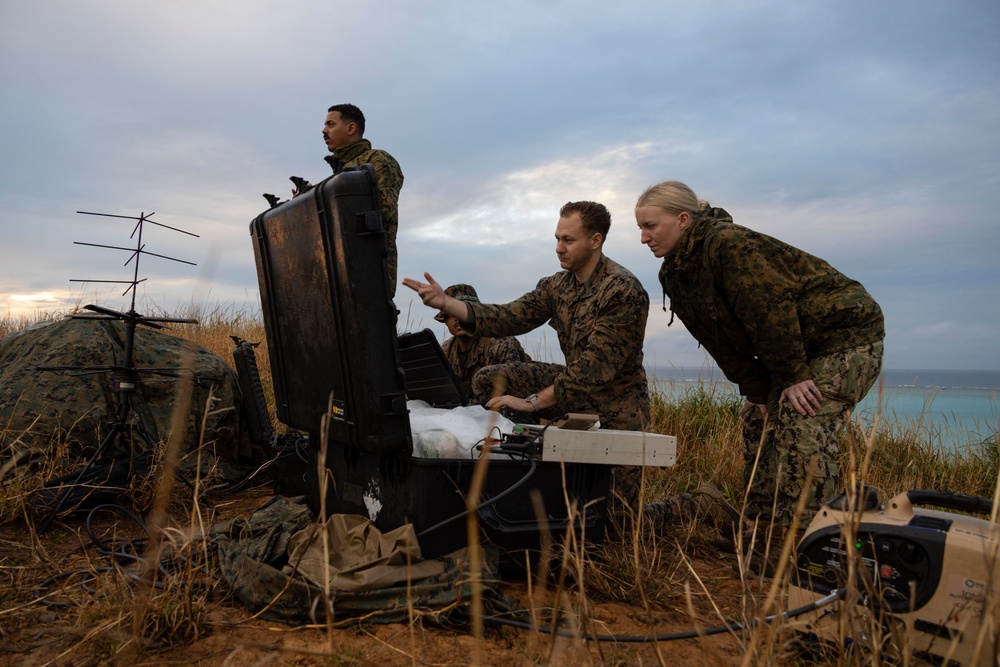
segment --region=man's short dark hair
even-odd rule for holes
[[[606,240],[611,222],[611,215],[607,208],[602,204],[590,201],[567,202],[560,210],[560,217],[567,217],[573,213],[580,213],[584,229],[588,234],[601,233],[602,241]]]
[[[365,129],[365,117],[361,110],[356,106],[352,104],[339,104],[330,107],[327,112],[338,112],[345,121],[356,123],[358,130],[358,135],[363,136]]]

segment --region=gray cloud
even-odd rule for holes
[[[142,296],[158,308],[204,299],[253,304],[258,290],[247,224],[266,207],[261,192],[287,197],[292,173],[317,181],[328,174],[319,133],[326,106],[350,100],[366,110],[370,139],[399,158],[407,178],[401,198],[400,274],[417,275],[428,269],[444,282],[474,281],[485,300],[514,299],[557,268],[551,240],[559,205],[570,199],[598,199],[610,207],[614,220],[607,253],[635,271],[652,296],[646,358],[657,365],[702,365],[705,354],[661,311],[655,261],[638,242],[630,209],[644,186],[677,177],[745,223],[817,254],[866,285],[884,307],[888,322],[887,365],[898,367],[1000,368],[1000,355],[992,341],[1000,290],[996,214],[1000,204],[1000,8],[993,2],[688,3],[508,2],[482,6],[462,2],[364,4],[304,1],[292,6],[266,1],[135,3],[112,0],[44,1],[6,6],[0,32],[0,149],[5,158],[0,203],[4,235],[0,314],[32,307],[55,309],[89,298],[120,306],[120,293],[68,280],[128,271],[118,256],[72,244],[73,240],[128,245],[124,227],[76,214],[77,209],[132,215],[156,210],[156,221],[199,233],[200,239],[153,233],[148,248],[199,263],[195,268],[150,259]],[[397,299],[407,324],[438,325],[401,287]],[[554,336],[538,334],[527,344],[555,348]]]

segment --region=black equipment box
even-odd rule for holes
[[[313,434],[325,433],[332,441],[377,455],[409,455],[412,447],[406,408],[405,384],[396,343],[396,311],[388,290],[387,243],[382,224],[373,168],[367,165],[363,169],[341,171],[308,191],[261,214],[251,225],[278,419],[289,426]]]
[[[310,455],[314,464],[325,449],[326,514],[347,513],[366,515],[385,531],[410,522],[418,533],[424,557],[436,557],[467,544],[463,511],[476,460],[414,458],[406,401],[408,396],[446,407],[464,404],[467,400],[455,383],[431,331],[396,336],[397,311],[391,297],[387,266],[387,237],[382,227],[374,171],[368,166],[343,170],[304,193],[261,214],[250,224],[279,421],[310,434]],[[556,540],[570,523],[592,543],[602,542],[611,468],[597,464],[566,464],[564,487],[577,508],[575,514],[565,507],[563,469],[559,464],[510,459],[491,460],[477,516],[483,539],[510,553],[539,548],[542,532],[549,529]],[[323,499],[319,479],[308,479],[307,501],[317,511]],[[541,499],[544,520],[539,524],[533,496]]]
[[[411,400],[423,400],[433,407],[446,408],[468,405],[468,396],[446,359],[440,345],[431,330],[424,329],[418,332],[401,334],[397,340],[403,365],[407,391],[407,398]]]

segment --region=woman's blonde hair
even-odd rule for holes
[[[636,208],[647,206],[655,206],[672,213],[688,212],[694,218],[702,211],[710,207],[708,201],[700,200],[690,187],[680,181],[665,181],[648,188],[641,194],[636,203]]]

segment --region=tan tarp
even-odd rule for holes
[[[368,518],[355,515],[338,514],[330,517],[325,525],[313,524],[293,535],[289,545],[289,562],[297,565],[297,573],[321,588],[328,579],[331,589],[344,592],[358,592],[384,588],[444,573],[445,563],[439,560],[424,561],[413,526],[408,524],[383,534]]]
[[[221,573],[231,586],[234,598],[265,618],[293,624],[323,623],[328,614],[335,625],[369,622],[408,622],[415,612],[426,622],[451,627],[467,627],[472,590],[478,585],[485,615],[513,613],[518,603],[500,593],[495,576],[496,561],[488,555],[478,572],[473,571],[465,548],[425,564],[417,559],[420,551],[411,529],[380,534],[366,517],[350,516],[333,517],[322,527],[301,498],[274,497],[249,516],[217,524],[210,530]],[[300,544],[308,545],[310,536],[322,536],[325,530],[346,531],[347,542],[333,541],[341,538],[331,536],[330,551],[345,569],[329,588],[302,575],[291,555],[294,536],[303,535]],[[382,583],[380,570],[394,573],[396,584]],[[370,588],[349,590],[342,586],[356,584],[363,579]],[[434,568],[435,575],[422,576],[424,566]],[[397,565],[413,558],[411,568]],[[315,565],[323,567],[321,559]]]

